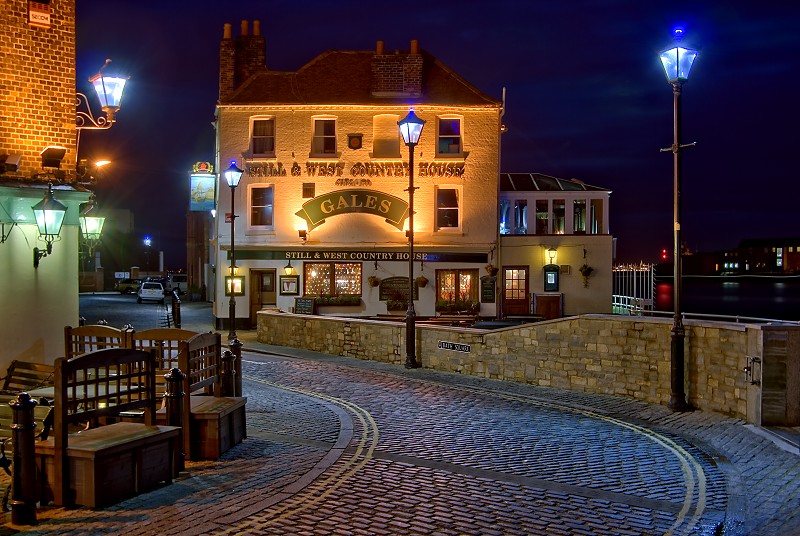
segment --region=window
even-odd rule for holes
[[[523,235],[527,233],[527,200],[515,200],[514,208],[515,220],[515,229],[514,234]]]
[[[254,119],[252,125],[252,151],[253,155],[265,156],[274,156],[275,152],[275,128],[274,119]]]
[[[553,201],[553,234],[565,234],[565,225],[566,203],[564,199],[557,199]]]
[[[437,155],[450,155],[452,156],[461,155],[462,151],[461,126],[461,119],[457,118],[438,118],[438,125]]]
[[[500,235],[507,235],[511,233],[510,208],[510,200],[500,200]]]
[[[250,185],[250,214],[249,225],[252,227],[273,227],[273,203],[274,191],[272,185],[257,185]]]
[[[362,277],[362,268],[361,263],[308,263],[304,263],[304,295],[317,296],[361,295]]]
[[[549,234],[548,225],[549,212],[548,205],[548,200],[536,200],[536,229],[535,231],[537,235]]]
[[[436,189],[436,225],[437,229],[456,229],[460,227],[459,192],[458,188],[446,187],[441,187]]]
[[[398,125],[398,115],[378,115],[373,118],[373,151],[370,156],[373,158],[400,158],[400,137]]]
[[[312,156],[332,156],[336,155],[336,119],[314,119],[312,146]]]
[[[478,270],[436,270],[437,286],[436,285],[437,298],[437,302],[452,303],[457,303],[460,305],[467,305],[470,303],[478,303],[479,281]]]
[[[586,234],[586,200],[573,200],[573,234]]]

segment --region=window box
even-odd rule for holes
[[[320,296],[316,298],[316,302],[317,306],[360,306],[362,303],[361,297],[352,295],[343,295],[341,296]]]

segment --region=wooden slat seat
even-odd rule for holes
[[[18,360],[14,360],[7,369],[7,373],[3,380],[2,388],[0,388],[0,395],[4,400],[9,397],[4,395],[10,395],[12,398],[15,394],[46,386],[53,385],[54,381],[54,370],[53,365],[41,363],[35,363]]]
[[[129,330],[120,329],[105,325],[88,325],[75,327],[65,326],[65,357],[69,359],[73,357],[98,350],[113,348],[125,348],[130,347],[128,340]]]
[[[94,351],[70,358],[58,358],[55,363],[54,430],[52,439],[36,443],[37,463],[41,472],[46,499],[51,496],[56,505],[69,506],[76,503],[91,507],[107,505],[153,487],[160,482],[170,483],[178,470],[174,455],[181,428],[156,425],[155,356],[152,351],[117,348]],[[120,412],[144,409],[144,423],[117,422],[97,427],[107,419],[114,420]],[[69,434],[70,426],[89,423],[90,429],[74,434]]]

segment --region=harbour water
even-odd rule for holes
[[[717,277],[685,276],[683,280],[683,310],[688,313],[738,316],[784,320],[800,321],[800,277],[787,276],[779,277]],[[671,278],[660,279],[656,280],[655,299],[655,308],[659,311],[673,311],[673,287]]]

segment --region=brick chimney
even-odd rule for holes
[[[249,34],[249,22],[244,19],[241,23],[241,35],[235,39],[232,38],[232,26],[227,22],[224,26],[223,38],[220,45],[220,81],[219,96],[220,100],[226,100],[244,82],[256,72],[266,69],[266,51],[265,40],[260,31],[260,20],[253,21],[253,34]]]
[[[376,50],[372,60],[371,94],[376,97],[397,97],[416,98],[421,96],[423,58],[419,51],[419,45],[417,40],[412,40],[410,44],[410,50],[408,54],[398,52],[386,54],[384,50],[384,41],[377,41]]]

